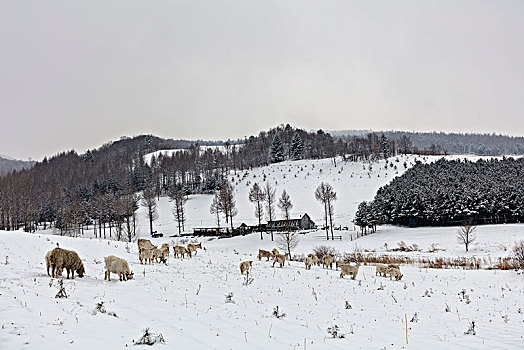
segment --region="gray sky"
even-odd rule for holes
[[[70,148],[82,152],[124,135],[151,133],[164,137],[191,139],[232,139],[254,134],[283,122],[307,129],[390,129],[426,131],[493,132],[524,136],[524,1],[437,0],[433,1],[330,1],[160,0],[150,1],[122,0],[56,1],[0,0],[0,153],[23,159],[30,157],[38,159]]]

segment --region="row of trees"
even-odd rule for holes
[[[355,218],[355,224],[368,228],[379,223],[399,224],[409,226],[432,226],[455,225],[467,222],[473,224],[524,222],[524,159],[504,158],[503,159],[479,160],[475,162],[467,160],[448,160],[442,159],[432,164],[423,164],[419,162],[400,177],[395,178],[388,184],[379,189],[373,201],[369,203],[361,203]]]

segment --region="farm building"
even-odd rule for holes
[[[267,231],[293,230],[303,230],[316,228],[317,227],[306,212],[302,217],[297,219],[283,220],[276,220],[267,222]]]

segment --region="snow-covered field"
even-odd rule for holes
[[[374,266],[361,266],[357,279],[339,278],[339,272],[315,266],[308,272],[300,262],[287,263],[283,269],[271,267],[271,263],[255,259],[258,249],[273,249],[275,245],[266,234],[261,242],[259,233],[228,239],[203,240],[204,249],[191,259],[174,259],[172,253],[167,264],[139,265],[136,243],[128,243],[93,238],[88,230],[82,239],[52,235],[52,229],[32,234],[0,231],[0,349],[90,349],[94,347],[116,349],[132,346],[146,327],[164,336],[167,348],[206,349],[401,349],[522,349],[524,345],[524,276],[513,271],[483,270],[475,271],[426,269],[417,265],[401,266],[404,276],[401,282],[375,276]],[[391,168],[384,169],[385,162],[375,163],[369,176],[369,164],[338,162],[336,167],[328,160],[286,162],[231,175],[234,179],[239,213],[235,218],[235,227],[242,222],[255,223],[252,204],[247,200],[249,187],[255,182],[263,183],[264,173],[279,195],[285,188],[293,203],[293,217],[307,213],[322,226],[322,206],[314,199],[314,190],[322,180],[329,182],[337,193],[335,225],[348,226],[350,230],[334,231],[343,237],[342,241],[327,242],[321,238],[325,232],[317,231],[302,235],[294,254],[306,254],[319,245],[331,245],[339,252],[367,251],[371,254],[402,254],[411,258],[478,257],[490,262],[508,256],[515,241],[524,239],[524,224],[478,226],[477,240],[468,253],[456,241],[457,227],[416,228],[380,227],[377,233],[356,239],[351,221],[359,201],[372,199],[377,189],[404,171],[404,161],[410,166],[416,157],[391,158],[398,172]],[[78,252],[84,262],[87,274],[84,278],[63,281],[69,298],[57,299],[58,282],[46,275],[44,255],[57,244]],[[186,231],[198,226],[213,226],[215,218],[209,213],[210,195],[191,195],[186,205],[188,221]],[[113,255],[128,259],[136,279],[124,282],[104,280],[103,257]],[[163,238],[153,239],[154,244],[189,242],[167,236],[176,233],[169,200],[161,197],[155,229],[166,234]],[[248,286],[239,272],[239,262],[254,259]],[[387,251],[398,246],[399,241],[420,246],[420,252],[402,253]],[[148,236],[147,222],[140,208],[140,235]],[[345,338],[333,338],[327,330],[336,326]],[[104,302],[107,313],[93,312],[99,302]],[[276,306],[286,317],[277,318],[272,314]],[[474,321],[476,335],[465,333]],[[439,252],[427,253],[430,246],[439,247]],[[427,157],[426,161],[433,161],[439,157]]]
[[[171,254],[168,264],[139,265],[136,244],[94,239],[82,239],[16,232],[0,232],[0,349],[107,348],[115,349],[133,345],[146,327],[164,336],[168,348],[213,349],[304,349],[358,348],[365,349],[429,348],[434,349],[521,349],[524,342],[524,276],[512,271],[483,270],[477,271],[425,269],[414,266],[402,266],[403,280],[395,281],[375,276],[374,266],[362,266],[356,279],[339,278],[339,272],[315,266],[308,272],[300,262],[289,262],[283,269],[271,267],[271,263],[256,260],[257,249],[275,247],[268,238],[261,242],[257,234],[229,239],[204,241],[204,249],[191,259],[174,259]],[[75,249],[83,259],[87,273],[85,277],[65,281],[68,299],[56,299],[57,283],[45,274],[44,254],[58,243],[61,247]],[[103,257],[112,254],[128,259],[136,279],[125,282],[104,280]],[[479,243],[497,242],[510,246],[515,238],[524,238],[524,228],[518,224],[491,228],[479,235]],[[424,229],[412,229],[402,238],[409,242],[434,242],[449,253],[457,249],[454,244],[448,247],[452,233],[443,238]],[[384,241],[398,241],[399,229],[386,230],[356,241],[360,246],[379,249]],[[315,240],[316,232],[303,236],[297,252],[306,252],[316,245],[327,242]],[[239,272],[239,262],[254,259],[250,277],[254,280],[246,286]],[[344,241],[331,243],[341,252],[357,243]],[[345,338],[332,338],[327,329],[337,326]],[[92,313],[99,302],[104,302],[107,313]],[[286,316],[279,319],[272,314],[277,306]],[[466,334],[471,322],[475,322],[476,335]],[[492,256],[503,255],[503,250],[493,245]],[[408,345],[405,338],[406,316],[408,329]],[[225,299],[231,292],[231,303]],[[429,232],[431,239],[424,238]]]

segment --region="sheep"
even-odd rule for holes
[[[240,271],[243,276],[244,272],[249,272],[252,266],[252,261],[245,261],[240,263]]]
[[[340,266],[341,268],[340,278],[342,278],[346,275],[351,275],[353,280],[355,279],[358,274],[359,266],[361,265],[357,264],[355,266],[347,264],[345,264]]]
[[[149,249],[156,248],[156,246],[151,243],[152,242],[146,239],[138,238],[137,243],[139,252],[139,254],[142,249]]]
[[[277,248],[273,248],[271,252],[272,252],[273,256],[277,254],[279,254],[279,250]]]
[[[395,277],[395,281],[396,279],[397,281],[402,279],[403,275],[399,269],[394,268],[390,268],[388,269],[388,273],[390,276],[390,280],[392,280],[392,277]]]
[[[187,248],[190,253],[195,253],[195,256],[197,253],[197,248],[203,249],[202,248],[202,247],[201,243],[197,243],[199,244],[188,244]]]
[[[46,262],[49,261],[49,264],[52,268],[51,277],[58,278],[59,272],[65,268],[67,272],[67,276],[68,280],[71,272],[71,278],[74,279],[74,272],[76,271],[79,277],[81,278],[85,275],[85,270],[82,262],[77,253],[73,251],[60,248],[55,248],[46,255]]]
[[[180,246],[178,245],[173,248],[175,258],[179,256],[182,258],[184,258],[185,254],[188,254],[190,258],[191,256],[191,252],[187,250],[188,249],[183,246]]]
[[[49,271],[50,267],[55,268],[53,264],[51,263],[50,258],[52,251],[48,251],[45,257],[45,259],[47,272],[48,276],[51,276]],[[59,269],[57,272],[58,275],[61,276],[62,276],[63,270],[64,269]]]
[[[377,264],[376,267],[376,276],[382,276],[386,277],[386,273],[387,274],[390,267],[386,266],[388,265],[381,264]]]
[[[287,255],[285,254],[280,254],[278,253],[274,255],[274,259],[272,267],[274,267],[275,263],[278,262],[280,266],[280,268],[284,268],[283,267],[287,258]]]
[[[313,259],[313,258],[309,256],[305,258],[304,263],[305,261],[305,266],[306,270],[310,270],[312,265],[314,264]]]
[[[400,269],[399,265],[395,264],[388,264],[388,266],[389,268]]]
[[[346,265],[351,264],[349,262],[341,260],[337,260],[335,261],[336,269],[337,270],[339,269],[337,268],[343,265]]]
[[[150,265],[153,259],[153,251],[157,248],[141,248],[143,249],[139,249],[139,258],[140,264],[147,264],[148,262]]]
[[[120,281],[125,280],[133,279],[134,274],[130,269],[128,264],[126,260],[117,257],[112,255],[111,255],[104,258],[106,270],[104,279],[110,281],[110,273],[112,272],[118,274]]]
[[[312,260],[314,265],[320,266],[321,264],[320,259],[318,258],[316,254],[314,254],[310,253],[309,255],[308,253],[308,258],[309,256]]]
[[[267,258],[267,261],[269,261],[269,259],[274,257],[274,254],[271,252],[261,249],[259,249],[259,253],[257,257],[260,262],[261,258]]]
[[[166,248],[153,248],[152,250],[152,254],[151,259],[157,262],[161,262],[162,263],[167,264],[167,258],[169,254],[169,248],[165,249]]]
[[[322,257],[322,262],[323,268],[327,268],[329,266],[330,269],[332,269],[332,265],[334,261],[334,258],[330,255],[327,254]]]

